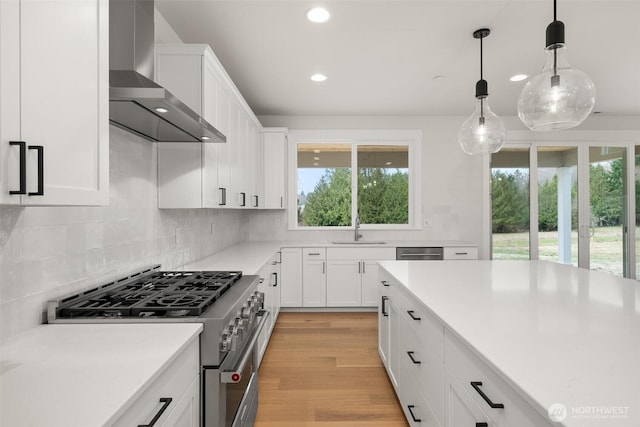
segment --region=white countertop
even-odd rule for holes
[[[196,323],[173,324],[82,324],[42,325],[10,339],[0,350],[1,363],[0,386],[0,427],[94,427],[110,425],[127,409],[128,405],[146,389],[192,339],[197,339],[203,325]]]
[[[545,261],[449,261],[427,262],[385,261],[380,264],[405,286],[453,332],[461,338],[505,380],[545,417],[551,404],[562,403],[570,414],[562,425],[585,427],[640,427],[640,284],[632,280]],[[613,407],[627,407],[625,415],[619,419],[572,416],[572,407],[578,410],[606,409]]]
[[[274,253],[285,247],[333,247],[340,248],[365,247],[476,247],[477,245],[461,241],[385,241],[385,244],[334,244],[329,241],[248,241],[237,244],[197,261],[186,264],[178,269],[183,271],[194,270],[217,270],[221,271],[230,270],[239,270],[246,274],[256,274]]]

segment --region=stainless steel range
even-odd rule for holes
[[[156,265],[143,271],[93,289],[48,303],[48,323],[77,323],[198,322],[203,323],[203,331],[200,336],[201,386],[201,424],[205,427],[247,427],[253,425],[257,409],[257,339],[268,315],[263,306],[264,295],[257,291],[259,276],[243,276],[241,272],[225,271],[160,271],[160,266]]]

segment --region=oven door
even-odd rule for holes
[[[258,357],[258,345],[257,340],[269,314],[263,311],[249,341],[241,353],[235,357],[227,357],[219,368],[209,369],[205,368],[203,373],[204,377],[202,394],[203,422],[204,427],[252,427],[257,413],[258,397],[258,379],[257,375]]]

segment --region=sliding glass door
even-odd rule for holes
[[[640,147],[635,147],[635,168],[627,164],[627,153],[631,147],[576,142],[533,144],[522,147],[508,147],[491,156],[492,259],[536,259],[553,261],[628,277],[634,272],[640,270],[640,255],[629,261],[628,225],[630,192],[628,183],[633,184],[635,202],[640,197],[640,170]],[[636,217],[636,236],[640,235],[640,212]],[[640,254],[640,240],[636,239],[633,253]]]

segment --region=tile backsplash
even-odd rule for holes
[[[149,265],[160,264],[166,269],[175,268],[211,254],[239,242],[244,236],[241,232],[246,214],[240,211],[194,210],[158,210],[157,205],[156,145],[111,126],[110,151],[110,199],[108,207],[26,207],[0,206],[0,338],[4,340],[12,335],[41,323],[47,300],[103,283]]]

